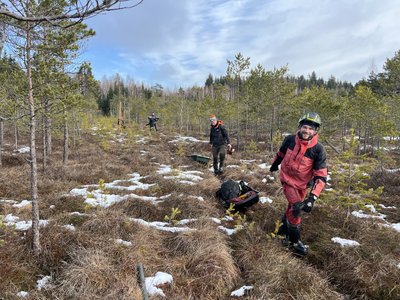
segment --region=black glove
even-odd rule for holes
[[[292,205],[292,212],[293,216],[297,218],[298,217],[300,217],[301,213],[302,208],[303,210],[304,202],[300,201],[298,202],[297,202],[293,204]]]
[[[313,207],[314,203],[317,199],[318,198],[314,195],[312,194],[311,193],[307,199],[303,201],[303,208],[302,208],[304,212],[310,213]]]
[[[273,172],[278,170],[279,168],[278,169],[278,164],[274,163],[273,163],[270,168],[270,172]]]

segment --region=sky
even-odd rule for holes
[[[370,71],[381,72],[384,64],[388,58],[393,58],[396,52],[400,50],[400,36],[398,32],[400,25],[400,6],[398,0],[339,0],[335,1],[323,0],[181,0],[145,0],[141,5],[131,9],[111,12],[88,19],[86,23],[96,31],[96,36],[86,42],[81,59],[91,62],[96,79],[111,78],[117,73],[121,76],[149,86],[160,84],[165,88],[174,89],[195,86],[203,86],[209,74],[215,78],[226,74],[227,60],[233,61],[237,52],[250,59],[252,69],[260,64],[267,70],[288,66],[290,75],[308,77],[314,70],[318,76],[327,80],[333,75],[337,80],[355,83],[363,78],[367,78]]]
[[[170,198],[171,194],[155,197],[151,190],[147,195],[143,195],[154,183],[143,183],[142,180],[147,177],[135,172],[128,175],[129,179],[117,180],[103,184],[107,190],[102,189],[99,184],[94,183],[90,185],[79,186],[69,191],[65,196],[81,196],[83,202],[87,205],[107,208],[116,203],[128,199],[133,202],[137,199],[150,202],[155,205]],[[213,172],[213,168],[199,170],[190,170],[190,166],[181,166],[177,168],[154,161],[158,168],[157,173],[163,176],[164,180],[173,180],[183,185],[196,185],[199,181],[203,180],[204,172]],[[181,219],[174,225],[164,220],[154,221],[147,221],[143,219],[129,218],[130,221],[162,231],[173,232],[179,232],[197,229],[186,225],[198,219]],[[173,284],[173,274],[164,273],[164,270],[159,270],[153,276],[145,277],[145,284],[148,295],[166,296],[161,288],[167,284]],[[352,217],[364,219],[369,218],[380,220],[381,227],[389,227],[400,232],[400,223],[391,223],[386,220],[386,215],[379,212],[375,205],[365,205],[365,209],[351,212]],[[14,227],[15,231],[26,231],[32,227],[32,219],[22,220],[21,216],[10,214],[0,216],[6,226]],[[241,228],[237,226],[230,228],[224,225],[233,219],[228,214],[221,218],[211,218],[220,231],[228,235],[236,234]],[[331,241],[339,247],[363,247],[362,243],[345,237],[332,236]],[[0,199],[0,205],[9,205],[17,209],[31,205],[31,200]],[[52,277],[44,274],[37,282],[36,289],[40,290],[52,287]],[[199,140],[193,137],[178,136],[174,139],[167,142],[172,143],[191,143],[208,142],[205,140]],[[230,292],[232,297],[240,297],[253,288],[250,284]],[[259,169],[269,169],[270,165],[264,163],[258,164],[257,160],[239,160],[243,164],[255,164]],[[260,193],[260,203],[270,205],[276,209],[275,202]],[[120,239],[117,239],[109,243],[117,243],[125,247],[133,247],[133,242]],[[22,146],[13,153],[21,156],[29,154],[29,147]],[[148,137],[142,137],[138,136],[136,142],[144,146],[150,141]],[[29,297],[29,291],[22,291],[17,292],[18,297],[22,298]],[[125,139],[120,136],[114,136],[113,142],[124,143]],[[52,220],[40,220],[39,226],[48,226]],[[398,210],[395,206],[388,207],[378,203],[381,209]],[[75,226],[71,224],[61,225],[68,230],[76,230]],[[69,214],[74,215],[85,215],[91,218],[91,215],[76,211]],[[194,195],[186,195],[186,197],[193,197],[200,201],[206,201],[201,197]],[[226,168],[240,168],[239,165],[228,164]],[[148,155],[148,151],[142,150],[140,155]],[[138,190],[142,191],[139,196],[134,192]],[[330,175],[326,184],[330,187]],[[278,178],[270,177],[269,180],[278,180]],[[56,205],[51,205],[49,209],[54,209]],[[92,131],[97,132],[95,126]],[[400,261],[396,266],[400,268]],[[128,195],[126,191],[133,192]],[[390,170],[396,172],[400,170]]]

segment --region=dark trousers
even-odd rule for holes
[[[150,130],[154,129],[155,131],[159,131],[157,129],[157,125],[155,124],[151,125],[150,126]]]
[[[219,169],[223,168],[227,149],[226,145],[222,145],[220,146],[214,146],[212,147],[213,161],[213,167],[215,171],[219,170]],[[219,166],[218,164],[219,161]]]

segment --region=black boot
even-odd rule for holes
[[[304,245],[300,240],[296,243],[290,244],[290,246],[293,252],[298,255],[304,256],[308,254],[308,245]]]
[[[219,160],[219,166],[218,173],[220,174],[224,173],[224,163],[225,157],[220,157]]]
[[[288,225],[288,229],[289,243],[290,241],[289,247],[293,252],[295,254],[305,256],[303,255],[307,255],[308,251],[308,246],[303,244],[300,240],[300,226],[298,225],[293,225],[289,223]]]
[[[286,218],[286,216],[284,215],[281,220],[282,223],[278,229],[277,234],[276,234],[281,241],[283,246],[286,247],[289,245],[288,230],[288,226]]]

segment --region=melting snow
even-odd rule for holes
[[[31,205],[32,201],[27,200],[23,200],[19,203],[15,204],[13,204],[13,207],[17,207],[20,208],[26,206]]]
[[[343,247],[353,247],[361,245],[356,241],[347,239],[345,239],[338,237],[334,237],[330,239],[335,243],[336,243],[340,244]]]
[[[129,247],[133,245],[132,242],[128,241],[125,241],[121,239],[117,239],[115,242],[124,246]]]
[[[31,228],[32,226],[32,220],[26,221],[18,221],[19,219],[20,218],[12,215],[13,214],[9,214],[5,216],[4,221],[6,222],[5,225],[8,226],[15,226],[15,229],[19,231],[25,231]],[[39,226],[44,226],[48,225],[49,220],[39,220]]]
[[[169,143],[186,142],[201,142],[208,143],[209,141],[204,140],[202,141],[197,139],[193,137],[179,136],[175,136],[175,140],[173,140],[169,141]]]
[[[15,152],[22,153],[29,153],[30,151],[30,147],[28,146],[24,146],[26,147],[22,147],[16,150],[15,151]]]
[[[239,289],[232,292],[231,291],[231,296],[234,296],[239,297],[244,296],[246,290],[250,290],[253,289],[253,286],[245,286],[247,285],[243,286]]]
[[[49,287],[50,287],[51,276],[45,276],[41,279],[37,280],[37,288],[38,290],[45,289]]]
[[[369,215],[365,213],[361,210],[357,211],[353,211],[351,214],[356,217],[361,218],[375,218],[384,220],[386,217],[387,216],[383,214],[373,215]]]
[[[265,203],[271,203],[274,201],[268,197],[261,197],[260,196],[259,201],[264,204]]]
[[[160,285],[174,282],[173,281],[173,277],[169,274],[164,272],[157,272],[154,277],[147,277],[145,278],[145,282],[146,290],[148,291],[149,295],[159,295],[163,297],[165,297],[165,295],[161,289],[156,286]]]

